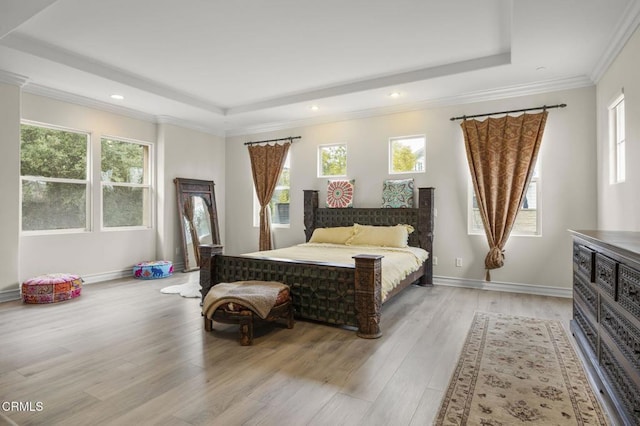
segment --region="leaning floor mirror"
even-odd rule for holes
[[[198,246],[202,244],[220,244],[220,238],[213,181],[182,178],[175,178],[174,182],[176,186],[178,211],[182,240],[182,252],[184,256],[184,272],[193,271],[199,269],[200,263]]]

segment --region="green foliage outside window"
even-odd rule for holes
[[[22,212],[22,230],[27,231],[74,229],[87,229],[87,186],[88,134],[22,124],[21,129],[21,140]]]
[[[346,145],[334,145],[330,146],[324,146],[320,147],[320,160],[321,172],[320,176],[345,176],[347,172],[347,149]]]
[[[112,182],[143,183],[145,163],[145,151],[147,147],[143,145],[110,139],[103,138],[101,142],[101,162],[102,180]]]
[[[391,148],[390,151],[391,158],[390,165],[390,173],[412,173],[424,171],[425,155],[425,139],[422,135],[415,137],[407,137],[391,138],[390,143]]]
[[[149,189],[145,184],[149,180],[148,167],[148,146],[140,144],[106,138],[102,138],[101,143],[101,168],[103,199],[103,226],[108,227],[144,226],[148,217]]]
[[[30,176],[87,180],[87,134],[26,125],[21,125],[21,176]]]

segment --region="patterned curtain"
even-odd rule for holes
[[[291,143],[268,145],[250,145],[248,148],[251,161],[252,172],[255,190],[260,206],[260,219],[259,250],[272,250],[269,204],[275,190],[280,175],[284,166],[289,148]]]
[[[486,275],[485,279],[490,282],[490,270],[502,267],[504,263],[504,248],[508,239],[531,178],[535,165],[548,113],[546,110],[537,114],[523,114],[517,117],[507,116],[500,118],[489,118],[483,121],[465,120],[460,124],[463,130],[468,161],[474,186],[475,193],[490,249],[485,259]]]

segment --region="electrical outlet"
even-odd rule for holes
[[[437,256],[434,256],[433,259],[433,264],[434,266],[438,264],[438,260]]]
[[[462,267],[462,258],[458,258],[460,257],[456,258],[456,267]]]

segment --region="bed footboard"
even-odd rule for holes
[[[364,338],[377,338],[381,336],[380,325],[381,295],[381,256],[360,255],[354,257],[356,266],[321,263],[222,255],[222,246],[200,245],[201,258],[200,281],[203,300],[210,288],[217,283],[244,280],[254,280],[277,281],[289,285],[291,289],[294,313],[297,317],[331,324],[357,327],[357,335]]]

